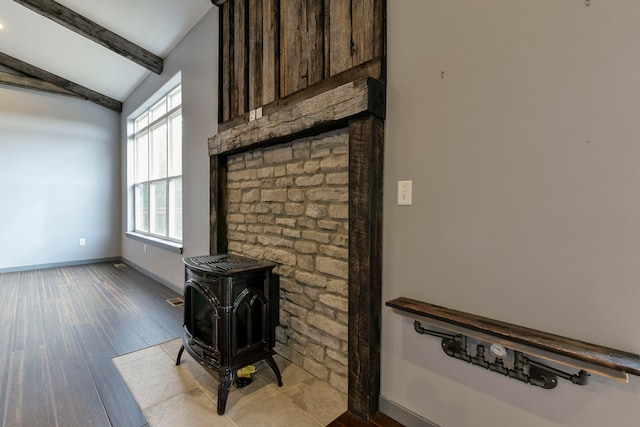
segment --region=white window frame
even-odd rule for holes
[[[130,201],[132,206],[128,236],[164,247],[182,250],[183,226],[182,185],[182,154],[183,148],[182,139],[182,90],[180,82],[170,87],[146,109],[130,116],[130,139],[132,148],[129,152],[131,194]],[[164,162],[165,171],[160,175],[151,176],[153,157],[152,133],[163,125],[165,129],[163,139],[166,146],[166,158]],[[156,218],[152,211],[152,199],[151,188],[159,184],[164,184],[164,192],[165,204],[158,209],[165,212],[160,214],[165,224],[155,224]],[[140,165],[138,141],[146,138],[145,167],[140,170]],[[180,130],[178,147],[173,147],[175,137],[172,133],[176,118],[179,118]],[[178,182],[180,203],[172,209],[172,204],[175,199],[171,184]],[[146,208],[140,209],[140,192],[141,188],[146,188]],[[159,117],[154,117],[152,113],[161,103],[163,111]],[[180,96],[180,102],[176,105],[171,104],[178,92]],[[179,218],[176,223],[176,214]]]

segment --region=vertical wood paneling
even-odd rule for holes
[[[281,45],[280,56],[281,70],[280,95],[283,97],[302,89],[322,80],[324,76],[324,11],[323,2],[315,0],[306,0],[308,1],[281,2]]]
[[[304,45],[303,40],[306,40],[306,11],[305,2],[301,1],[282,1],[281,8],[280,62],[281,66],[280,75],[280,96],[284,97],[304,87],[306,82],[307,72],[307,62],[303,61],[304,55],[302,51]]]
[[[374,27],[371,21],[374,14],[374,0],[352,0],[352,52],[352,62],[351,66],[355,66],[367,61],[374,56]]]
[[[386,0],[229,0],[221,6],[220,109],[219,121],[230,122],[239,118],[255,108],[266,105],[297,92],[323,80],[366,63],[384,54],[384,15],[386,8]],[[377,79],[382,75],[371,75]]]
[[[228,2],[221,6],[219,18],[221,30],[220,39],[220,89],[219,93],[220,101],[220,107],[219,120],[223,122],[231,119],[231,77],[233,73],[233,63],[231,55],[232,40],[231,19],[233,8],[233,2]]]
[[[252,110],[263,105],[263,80],[267,77],[262,73],[263,65],[263,13],[263,6],[264,0],[249,0],[248,15],[249,25],[248,29],[249,33],[248,45],[249,49],[249,69],[250,83],[248,88],[249,94],[249,109]]]
[[[279,88],[278,84],[280,71],[279,64],[279,0],[263,0],[263,32],[262,49],[263,47],[261,76],[262,84],[262,103],[259,105],[265,105],[277,99],[277,95]],[[252,80],[252,76],[250,76],[250,81]]]
[[[351,1],[343,0],[331,0],[330,5],[330,14],[331,18],[330,27],[330,32],[328,35],[330,46],[330,75],[334,75],[351,68],[353,63],[351,46],[352,40]]]
[[[314,0],[307,0],[307,34],[308,36],[303,51],[307,53],[308,69],[308,74],[307,83],[305,87],[321,81],[324,77],[324,5],[322,1]]]
[[[233,26],[232,30],[233,34],[233,69],[231,93],[231,101],[232,113],[234,117],[243,115],[248,110],[247,106],[248,94],[246,77],[247,69],[247,50],[246,3],[247,0],[234,1],[233,20]]]

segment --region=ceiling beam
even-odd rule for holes
[[[122,103],[119,101],[67,80],[25,62],[0,52],[0,65],[19,72],[28,76],[36,78],[49,83],[73,93],[79,97],[90,101],[102,106],[118,112],[122,112]]]
[[[13,74],[0,71],[0,84],[41,91],[51,93],[74,97],[85,99],[85,98],[77,94],[52,84],[39,79],[27,76]]]
[[[161,73],[163,69],[163,59],[156,55],[118,35],[64,6],[52,0],[13,0],[16,2],[42,15],[91,40],[136,63],[150,70],[157,74]]]

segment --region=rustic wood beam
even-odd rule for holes
[[[85,37],[136,63],[150,70],[157,74],[161,73],[163,69],[163,59],[143,48],[116,34],[96,23],[66,7],[52,0],[13,0],[16,2],[48,18]]]
[[[292,105],[286,105],[274,112],[252,121],[247,122],[221,132],[209,139],[209,155],[215,155],[225,153],[231,153],[246,149],[252,146],[258,146],[266,142],[273,143],[277,141],[281,142],[301,137],[310,132],[319,132],[346,126],[349,119],[366,115],[372,115],[383,118],[385,113],[384,87],[383,83],[372,78],[364,78],[354,82],[350,82]]]
[[[87,88],[62,78],[4,53],[0,52],[0,65],[19,72],[28,76],[36,78],[78,95],[78,97],[88,100],[102,106],[118,112],[122,112],[122,103],[119,101],[106,96]]]
[[[348,411],[364,420],[371,420],[378,411],[378,402],[380,391],[380,360],[382,293],[382,219],[384,140],[384,121],[376,116],[370,115],[365,117],[354,119],[349,122],[349,292],[348,318],[349,322],[348,335]]]
[[[4,72],[0,72],[0,84],[35,90],[79,98],[87,100],[86,98],[80,95],[59,87],[55,85],[36,78],[8,73]]]

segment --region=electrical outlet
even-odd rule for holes
[[[85,238],[80,238],[79,241],[79,245],[81,246],[85,246],[86,242]]]
[[[398,198],[397,205],[412,205],[412,180],[406,181],[398,181]]]

